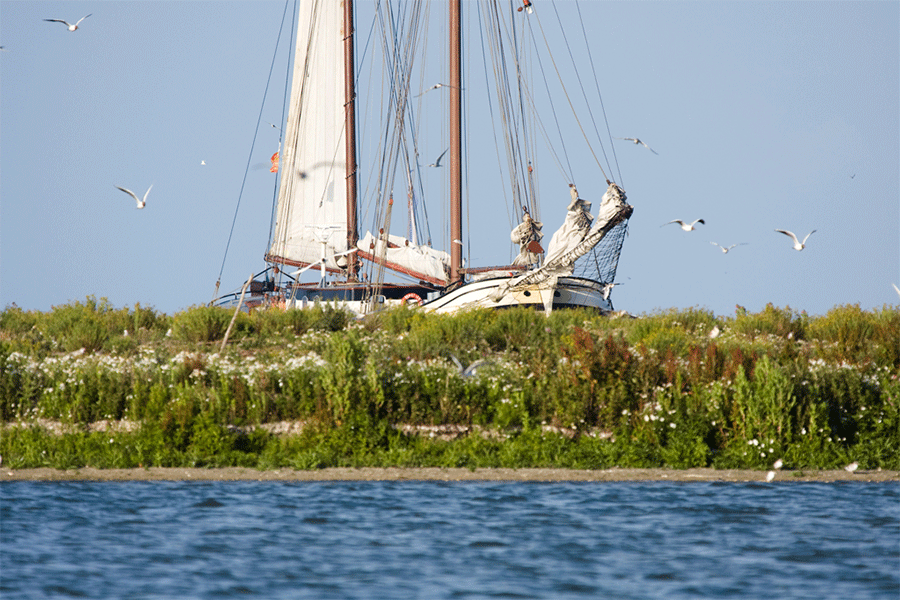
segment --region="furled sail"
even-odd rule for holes
[[[388,247],[384,248],[384,241],[376,239],[369,231],[365,236],[358,243],[358,248],[361,256],[375,262],[380,262],[380,257],[384,256],[384,266],[398,272],[404,273],[425,281],[440,285],[446,285],[449,281],[450,254],[424,245],[416,245],[401,236],[388,235]]]
[[[335,256],[348,250],[348,231],[345,138],[345,73],[343,42],[343,4],[329,0],[311,0],[301,3],[293,71],[290,106],[279,168],[281,175],[278,199],[276,223],[268,260],[301,266],[313,263],[326,257],[326,269],[339,269]]]
[[[561,228],[555,234],[547,253],[547,257],[542,267],[512,279],[498,287],[491,297],[495,302],[511,291],[531,285],[545,285],[555,289],[558,278],[572,275],[575,261],[589,252],[602,241],[608,232],[631,215],[633,208],[626,203],[627,198],[623,189],[614,183],[610,183],[602,198],[600,207],[592,224],[583,211],[590,209],[590,204],[578,198],[576,189],[572,188],[572,198],[566,220]],[[587,221],[587,228],[583,227]]]

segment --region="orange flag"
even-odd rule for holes
[[[269,172],[276,173],[278,172],[279,156],[279,152],[277,152],[272,155],[271,160],[272,165]]]

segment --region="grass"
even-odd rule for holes
[[[894,307],[865,312],[857,306],[837,307],[819,318],[769,305],[757,315],[739,309],[733,317],[717,317],[705,309],[669,310],[630,319],[608,319],[587,311],[557,311],[548,317],[526,310],[473,311],[447,317],[406,308],[387,311],[357,322],[336,308],[240,313],[225,350],[218,350],[232,313],[219,308],[194,307],[170,317],[140,305],[119,309],[91,298],[42,313],[8,307],[0,313],[0,453],[10,467],[99,467],[239,465],[259,468],[348,466],[669,467],[767,468],[779,456],[793,469],[833,468],[857,460],[862,468],[900,469],[900,312]],[[470,432],[451,441],[403,433],[398,426],[457,425]],[[300,435],[274,435],[262,426],[283,421],[305,422]],[[100,421],[133,422],[139,427],[108,433],[91,426]],[[467,364],[484,361],[473,377],[463,377],[455,363]],[[58,423],[62,434],[41,424]]]

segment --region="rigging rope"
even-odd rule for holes
[[[619,183],[624,184],[614,144],[612,142],[612,138],[607,115],[605,109],[605,107],[596,74],[596,69],[593,60],[584,24],[584,20],[581,15],[580,6],[578,0],[575,3],[578,13],[582,31],[594,81],[600,103],[607,132],[610,142],[610,147],[614,160],[619,179]],[[599,140],[601,136],[597,130],[596,123],[593,124]],[[588,109],[590,112],[590,106],[588,103]],[[591,113],[592,122],[593,120],[593,114]],[[605,150],[603,155],[606,157]]]
[[[216,285],[217,291],[220,284],[226,261],[228,252],[236,223],[239,210],[240,204],[250,167],[250,163],[257,138],[267,95],[274,67],[278,46],[280,42],[281,34],[286,16],[289,0],[286,0],[281,23],[275,45],[275,49],[270,67],[269,74],[255,129],[250,151],[248,157],[233,219]]]
[[[585,139],[598,167],[606,179],[609,179],[601,163],[597,157],[578,116],[568,92],[565,87],[563,80],[555,61],[540,18],[537,21],[541,34],[548,49],[548,53],[561,85],[565,96],[573,113],[575,119]],[[565,33],[563,30],[563,37],[566,42],[568,48],[568,41],[565,37]]]
[[[285,81],[282,104],[282,112],[279,124],[285,125],[285,114],[289,103],[291,76],[291,61],[289,56],[286,62]],[[273,239],[273,233],[276,222],[276,217],[278,194],[278,183],[282,176],[283,176],[279,170],[273,191],[272,208],[270,219],[270,225],[267,246]],[[281,160],[282,146],[284,131],[279,128],[279,163]],[[296,21],[292,19],[291,30],[291,35],[289,39],[294,39]],[[294,0],[293,14],[297,15],[297,0]],[[280,268],[279,274],[283,272]]]

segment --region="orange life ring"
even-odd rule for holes
[[[402,304],[407,304],[410,300],[414,301],[418,305],[422,305],[423,301],[419,295],[413,292],[412,292],[405,295],[402,299]]]

